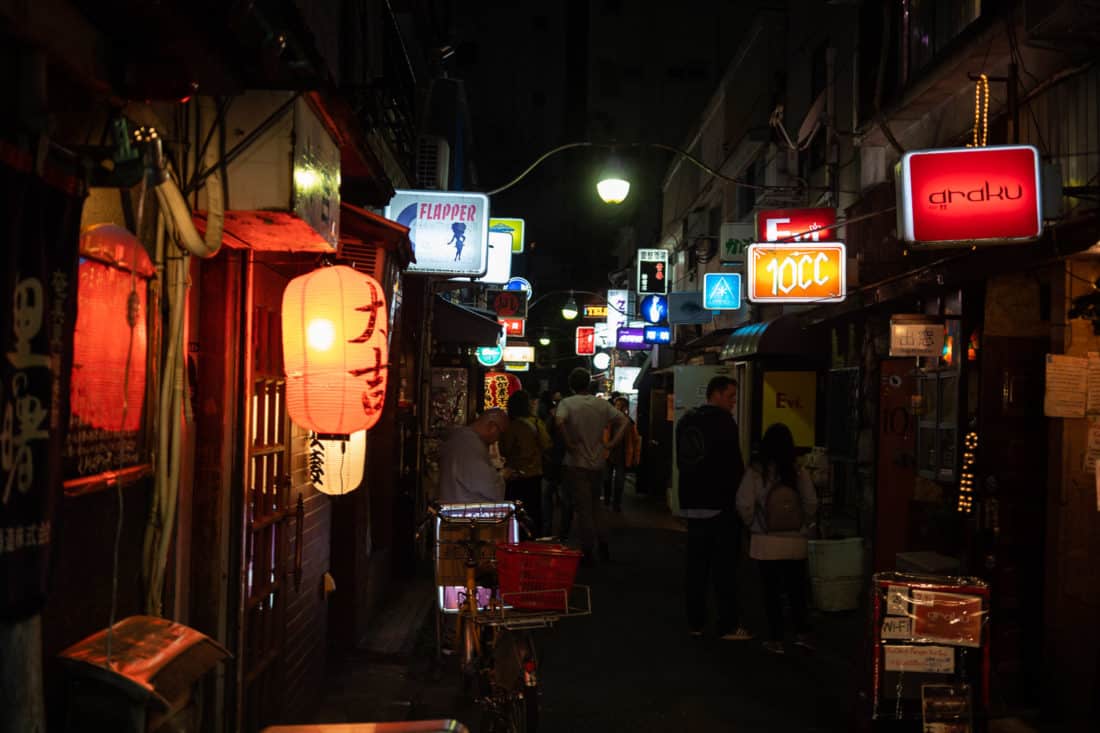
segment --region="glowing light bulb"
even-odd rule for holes
[[[618,204],[623,202],[627,198],[630,188],[630,182],[624,179],[618,178],[609,178],[597,182],[597,190],[600,197],[605,203],[612,204]]]
[[[317,318],[309,322],[307,329],[307,343],[310,348],[317,351],[327,351],[332,347],[335,341],[336,333],[335,327],[331,320],[321,318]]]

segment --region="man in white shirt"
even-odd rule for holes
[[[495,408],[482,413],[471,425],[454,428],[441,446],[439,455],[440,475],[438,500],[443,503],[499,502],[504,500],[504,478],[491,461],[489,448],[508,427],[509,419],[505,411]]]
[[[603,560],[609,559],[606,528],[600,498],[605,461],[605,451],[619,445],[630,422],[626,416],[607,401],[590,394],[591,374],[583,368],[576,368],[569,375],[569,385],[573,393],[558,404],[555,416],[566,446],[564,462],[564,486],[573,499],[579,526],[584,565],[594,565],[594,553],[597,543]],[[604,429],[612,424],[611,440],[605,445],[603,441]]]

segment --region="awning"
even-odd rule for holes
[[[794,316],[786,315],[764,322],[745,325],[733,331],[721,352],[721,359],[744,359],[756,357],[819,355],[814,353],[813,342],[802,329],[798,320]]]
[[[415,262],[415,256],[408,228],[364,209],[342,201],[341,205],[340,238],[341,251],[373,246],[381,246],[394,255],[403,270],[411,262]]]
[[[432,321],[432,335],[438,342],[472,346],[494,346],[499,342],[502,332],[502,327],[493,313],[453,303],[437,295],[434,300],[434,309]]]
[[[222,241],[225,246],[236,249],[251,249],[256,251],[333,253],[334,249],[307,223],[292,213],[262,210],[225,210]],[[207,211],[196,211],[192,218],[200,234],[206,236]]]

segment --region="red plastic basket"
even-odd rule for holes
[[[566,611],[568,594],[573,585],[582,552],[561,545],[532,542],[521,542],[517,544],[498,543],[496,553],[497,570],[502,597],[506,604],[520,609]]]

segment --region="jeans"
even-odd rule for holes
[[[758,560],[764,595],[764,600],[772,641],[783,641],[784,625],[782,602],[782,596],[785,591],[789,600],[795,632],[799,634],[808,632],[806,587],[807,579],[807,564],[805,560]]]
[[[604,503],[612,506],[617,509],[621,506],[626,477],[626,469],[625,465],[608,464],[608,481],[604,489],[605,494]]]
[[[591,556],[597,542],[606,543],[607,536],[600,496],[603,474],[601,469],[592,470],[566,466],[564,470],[564,482],[567,494],[569,494],[575,507],[582,549]]]
[[[734,511],[727,511],[708,519],[687,519],[688,529],[686,560],[686,607],[689,625],[692,631],[702,631],[706,623],[707,593],[709,586],[713,586],[717,603],[717,633],[721,635],[736,630],[740,624],[736,587],[736,571],[740,557],[742,524]]]

